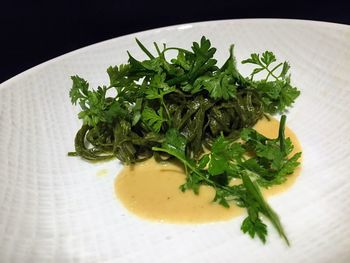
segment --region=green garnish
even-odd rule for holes
[[[204,155],[198,160],[186,156],[186,138],[175,129],[171,129],[167,132],[165,141],[161,147],[153,147],[153,150],[167,153],[175,157],[183,163],[187,171],[187,180],[185,184],[181,186],[181,191],[192,189],[197,195],[200,184],[209,185],[215,188],[217,194],[213,200],[226,207],[230,207],[229,203],[233,201],[238,205],[247,209],[248,217],[244,220],[241,228],[244,233],[248,233],[253,238],[256,234],[265,244],[267,232],[266,227],[258,215],[262,214],[269,220],[289,246],[289,242],[284,232],[278,217],[276,213],[271,209],[264,199],[260,191],[258,184],[265,187],[281,183],[285,181],[287,175],[293,173],[294,169],[300,164],[297,160],[301,153],[297,153],[288,160],[288,155],[293,149],[289,138],[284,138],[284,128],[286,117],[284,114],[281,118],[279,138],[273,139],[269,139],[250,128],[246,128],[242,131],[241,136],[243,143],[235,142],[221,135],[214,141],[210,153]],[[230,186],[230,181],[234,178],[242,180],[242,184]],[[248,152],[251,157],[246,157]]]
[[[243,64],[253,64],[255,67],[249,77],[242,77],[237,68],[232,45],[229,50],[229,57],[222,66],[218,67],[214,55],[216,50],[206,38],[202,37],[199,43],[194,42],[190,51],[181,48],[162,46],[154,43],[156,54],[151,53],[137,38],[137,43],[148,59],[139,61],[128,52],[129,59],[127,64],[107,68],[110,81],[109,85],[92,89],[87,81],[77,76],[72,76],[73,85],[70,91],[70,97],[73,104],[79,103],[81,110],[78,117],[83,120],[83,125],[76,135],[74,152],[68,154],[72,156],[79,156],[92,161],[99,161],[116,157],[125,164],[131,164],[154,156],[158,159],[175,157],[185,165],[187,179],[181,190],[192,190],[197,194],[200,185],[205,184],[215,188],[216,194],[214,201],[226,207],[233,203],[246,208],[249,216],[243,221],[241,229],[252,237],[258,236],[265,244],[267,232],[266,225],[261,221],[260,214],[268,218],[282,238],[289,244],[277,215],[268,205],[261,194],[259,186],[266,187],[283,183],[299,164],[300,152],[288,159],[293,147],[289,138],[285,138],[284,133],[286,117],[282,115],[278,139],[269,139],[250,128],[266,114],[283,113],[300,94],[299,90],[290,84],[289,66],[287,62],[277,63],[273,52],[266,51],[262,55],[252,54],[250,58],[242,61]],[[169,51],[176,52],[177,56],[169,61],[165,56]],[[234,178],[241,180],[242,184],[233,186],[228,183]],[[256,80],[257,74],[265,74],[263,78]],[[204,154],[204,147],[210,150],[209,154]]]

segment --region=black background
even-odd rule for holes
[[[342,1],[295,1],[245,0],[237,1],[233,0],[189,1],[177,0],[161,1],[136,1],[132,0],[114,1],[48,1],[2,1],[1,5],[0,28],[1,37],[0,78],[1,82],[29,68],[54,57],[87,45],[115,37],[152,28],[184,23],[209,20],[244,18],[289,18],[313,20],[350,24],[350,8]]]

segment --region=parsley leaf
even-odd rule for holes
[[[165,81],[166,76],[163,72],[163,74],[157,74],[151,79],[150,84],[149,86],[145,87],[145,90],[146,98],[151,99],[158,99],[163,100],[164,96],[176,90],[175,87],[170,87]]]
[[[209,155],[210,159],[208,167],[208,171],[211,175],[215,176],[221,174],[226,173],[234,177],[237,173],[237,167],[234,162],[240,162],[242,159],[245,152],[244,148],[238,143],[234,143],[224,138],[221,134],[214,142],[212,146],[212,150]]]
[[[253,64],[259,66],[255,68],[254,68],[252,73],[251,74],[251,80],[258,73],[264,70],[268,72],[267,76],[266,77],[266,81],[271,75],[275,78],[278,78],[274,75],[274,71],[279,68],[282,64],[282,63],[279,64],[272,69],[269,68],[272,63],[276,62],[276,58],[274,54],[273,53],[269,51],[265,51],[261,56],[261,58],[259,54],[255,53],[251,54],[251,57],[247,59],[242,61],[242,64]]]
[[[194,81],[193,85],[186,85],[184,88],[185,91],[191,91],[193,94],[201,91],[203,88],[207,90],[212,98],[217,99],[222,99],[227,100],[231,99],[235,97],[237,92],[237,81],[239,77],[238,71],[237,71],[233,54],[233,45],[230,48],[230,55],[229,57],[220,70],[218,70],[214,73],[209,73],[205,75],[199,77]]]
[[[219,99],[222,98],[225,100],[235,97],[237,88],[235,84],[234,80],[231,75],[226,72],[221,72],[211,77],[203,77],[199,79],[197,79],[197,81],[201,81],[201,83],[205,89],[209,91],[210,96],[215,99]]]
[[[268,81],[262,80],[255,83],[257,89],[262,98],[263,105],[265,110],[271,114],[279,112],[283,112],[286,108],[292,105],[297,97],[300,95],[300,91],[296,88],[291,86],[290,83],[289,78],[284,80]]]
[[[158,111],[158,113],[154,110],[151,108],[147,107],[143,110],[142,115],[142,120],[146,122],[147,124],[154,132],[159,133],[162,125],[166,120],[163,116],[163,111],[161,107]]]
[[[76,105],[77,101],[79,100],[84,101],[88,99],[89,92],[88,94],[89,87],[89,83],[85,80],[84,79],[79,77],[80,76],[72,76],[71,78],[73,82],[72,88],[70,90],[69,95],[71,99],[72,104]]]
[[[216,65],[217,61],[217,60],[212,58],[216,52],[216,48],[212,47],[210,42],[209,39],[208,39],[203,36],[200,41],[200,43],[194,42],[193,43],[192,48],[194,55],[194,59],[191,70],[189,74],[189,79],[193,81],[195,78],[209,71],[216,69],[214,66]]]
[[[186,138],[182,135],[175,129],[169,129],[167,133],[166,132],[165,140],[162,145],[162,148],[172,153],[169,154],[171,154],[182,158],[178,158],[180,159],[185,159],[186,144],[187,144]]]
[[[106,95],[108,88],[105,86],[100,87],[96,90],[89,89],[89,85],[87,81],[77,76],[72,76],[73,84],[70,93],[72,103],[76,104],[78,101],[82,111],[78,115],[79,118],[83,120],[84,124],[91,126],[95,126],[102,122],[111,122],[118,117],[127,118],[128,110],[121,105],[118,101],[111,99],[107,100]]]
[[[242,233],[247,233],[252,237],[250,238],[254,238],[256,234],[257,234],[261,241],[264,243],[266,242],[267,230],[267,226],[262,221],[256,214],[253,217],[252,215],[255,211],[253,212],[251,211],[249,216],[245,218],[243,222],[242,221],[241,230],[244,232]]]
[[[298,161],[302,153],[298,153],[289,158],[288,155],[293,151],[293,146],[289,138],[285,138],[284,133],[286,117],[284,114],[281,118],[278,138],[273,139],[269,139],[252,129],[244,129],[241,134],[241,139],[245,141],[244,147],[250,152],[254,153],[254,156],[242,163],[242,166],[259,177],[257,182],[262,186],[267,187],[276,184],[280,184],[286,181],[286,176],[292,173],[296,167],[300,164]]]

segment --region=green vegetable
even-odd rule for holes
[[[267,233],[266,226],[260,219],[261,214],[270,220],[283,238],[288,242],[277,216],[268,206],[261,195],[258,185],[266,187],[284,182],[299,164],[300,152],[287,159],[293,147],[289,139],[284,138],[285,117],[282,118],[279,137],[273,140],[268,139],[250,128],[266,114],[282,113],[293,104],[300,92],[290,83],[289,66],[287,62],[277,63],[273,52],[266,51],[262,55],[253,54],[242,64],[253,64],[255,67],[249,77],[242,76],[237,69],[233,44],[229,50],[229,56],[223,65],[219,67],[214,57],[216,50],[207,38],[202,37],[199,42],[194,42],[190,50],[174,47],[160,46],[154,42],[155,53],[150,52],[137,38],[136,42],[147,58],[140,62],[128,52],[128,63],[107,68],[110,83],[93,89],[86,80],[78,76],[71,76],[73,84],[69,94],[73,104],[80,104],[81,112],[77,115],[83,122],[82,128],[77,132],[75,143],[75,151],[68,154],[72,156],[79,156],[90,161],[99,161],[115,157],[127,165],[144,160],[153,156],[157,159],[174,157],[182,161],[187,171],[187,182],[180,187],[184,191],[190,189],[197,193],[201,184],[211,185],[216,191],[215,201],[226,207],[233,201],[239,205],[247,208],[248,214],[242,225],[242,231],[253,237],[256,235],[265,243]],[[231,178],[242,179],[242,184],[238,186],[229,186]],[[170,60],[166,59],[166,55],[170,50],[178,54]],[[212,151],[208,154],[203,154],[204,147]],[[255,79],[258,74],[265,74],[263,78]],[[247,152],[254,154],[249,158],[245,157]],[[239,138],[245,143],[238,143]]]

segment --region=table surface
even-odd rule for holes
[[[345,1],[303,1],[276,2],[268,0],[262,1],[253,0],[247,1],[233,1],[217,0],[212,2],[179,0],[175,2],[143,1],[139,0],[129,1],[81,1],[40,1],[33,3],[29,1],[8,1],[2,4],[0,19],[0,30],[2,37],[0,44],[2,53],[0,63],[0,83],[40,63],[76,49],[101,41],[131,33],[164,26],[210,20],[249,18],[284,18],[316,20],[347,24],[350,25],[350,18]]]

